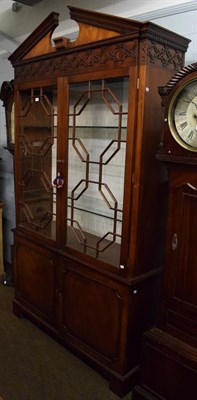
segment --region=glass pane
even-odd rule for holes
[[[67,245],[92,256],[106,261],[119,267],[120,261],[120,250],[122,235],[123,196],[125,163],[126,143],[126,134],[128,107],[128,78],[122,78],[115,80],[109,79],[70,85],[69,105],[68,170],[67,215]]]
[[[53,178],[56,174],[57,130],[57,95],[56,88],[40,88],[25,90],[20,93],[20,108],[18,117],[19,127],[19,198],[19,223],[23,226],[42,234],[55,239],[56,235],[56,190],[52,185]]]

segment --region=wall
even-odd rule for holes
[[[166,17],[162,17],[154,19],[153,22],[170,30],[174,30],[177,33],[190,39],[191,41],[188,48],[186,55],[185,63],[186,65],[191,64],[197,61],[197,8],[196,10],[188,12],[181,13],[177,15],[173,15]],[[196,9],[197,7],[197,0],[196,2]]]
[[[161,0],[156,0],[149,2],[145,0],[99,1],[100,2],[86,1],[82,2],[77,0],[70,2],[75,6],[97,10],[103,12],[110,13],[114,15],[141,20],[150,20],[159,25],[185,36],[191,40],[188,51],[186,55],[186,65],[196,61],[197,55],[197,0],[163,0],[161,5]],[[76,24],[69,20],[67,8],[62,6],[62,1],[56,0],[55,5],[53,1],[49,0],[44,0],[34,8],[31,9],[31,18],[29,18],[30,7],[26,6],[22,7],[20,13],[13,13],[9,9],[3,19],[0,15],[0,22],[1,30],[5,30],[6,26],[9,28],[7,34],[11,35],[20,43],[30,34],[29,29],[33,30],[51,11],[55,11],[60,12],[60,24],[54,35],[59,36],[65,34],[76,32]],[[6,146],[6,137],[4,109],[0,102],[0,198],[5,204],[3,211],[4,256],[5,261],[11,262],[11,255],[10,246],[13,240],[12,229],[15,225],[14,190],[13,163],[13,158],[9,152],[3,148]],[[0,87],[4,80],[9,80],[13,79],[13,70],[7,58],[9,54],[3,52],[0,56]]]
[[[1,101],[0,110],[0,201],[3,201],[4,205],[3,210],[3,237],[4,241],[3,245],[4,251],[4,258],[7,262],[11,262],[11,253],[10,246],[13,241],[13,236],[11,230],[15,225],[15,218],[14,195],[14,188],[13,165],[13,157],[5,148],[7,145],[6,133],[5,124],[6,126],[5,117],[5,110],[3,106]],[[4,80],[9,80],[13,78],[13,71],[12,67],[5,57],[0,57],[0,86]]]

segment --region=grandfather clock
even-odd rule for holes
[[[168,83],[165,87],[159,88],[164,112],[163,144],[156,158],[166,164],[169,178],[168,197],[168,213],[166,233],[165,257],[159,322],[155,327],[146,332],[143,336],[140,384],[135,388],[133,396],[134,400],[138,399],[160,400],[175,400],[196,399],[197,365],[197,62],[180,70]]]

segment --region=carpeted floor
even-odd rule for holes
[[[18,319],[12,312],[12,301],[14,294],[14,288],[0,285],[0,396],[4,400],[117,400],[120,398],[109,390],[108,382],[104,378],[43,332],[33,324],[24,318]],[[131,400],[131,392],[122,399],[125,400]]]

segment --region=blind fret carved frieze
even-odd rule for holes
[[[106,65],[108,68],[111,64],[112,67],[117,64],[120,66],[135,65],[137,57],[137,53],[138,47],[136,41],[129,43],[121,43],[111,46],[100,47],[97,49],[80,52],[75,52],[72,54],[65,54],[65,57],[60,56],[48,58],[45,62],[44,60],[24,65],[18,66],[16,69],[16,81],[34,79],[34,77],[40,76],[40,78],[48,76],[59,76],[63,74],[72,74],[74,69],[75,72],[80,72],[84,67],[88,70],[93,68],[97,69],[100,66]],[[179,70],[183,64],[183,53],[177,50],[171,49],[170,47],[153,42],[149,42],[148,46],[145,40],[141,43],[140,60],[141,64],[148,62],[152,64],[160,64],[164,67],[172,66],[173,70]]]
[[[70,54],[65,52],[65,57],[62,56],[52,57],[46,60],[38,61],[32,63],[19,66],[16,69],[16,80],[27,80],[36,78],[39,76],[40,78],[49,76],[59,76],[63,74],[73,74],[73,70],[76,73],[82,71],[85,67],[87,71],[93,68],[97,69],[106,65],[106,67],[113,67],[117,64],[120,66],[135,65],[137,58],[137,41],[127,43],[121,43],[111,46],[100,47],[96,49],[90,49],[86,51],[76,52]]]
[[[184,61],[183,54],[182,52],[176,49],[173,49],[166,45],[162,45],[152,41],[147,48],[147,54],[148,62],[152,64],[160,64],[164,67],[168,67],[171,66],[175,70],[179,70],[182,66]]]

